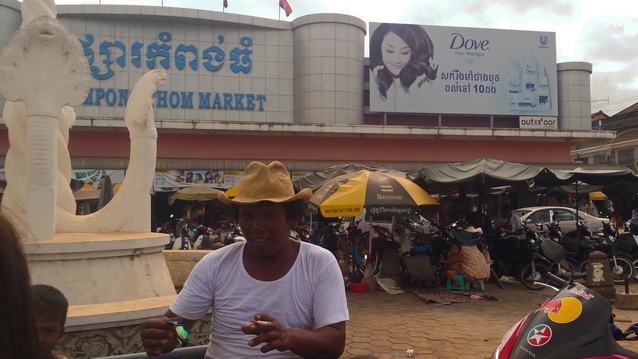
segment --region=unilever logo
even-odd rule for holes
[[[539,36],[539,42],[541,46],[539,47],[543,48],[547,48],[548,40],[548,36],[546,35],[543,35]]]

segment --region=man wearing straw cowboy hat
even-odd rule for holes
[[[171,351],[179,344],[173,337],[180,334],[175,328],[189,329],[212,308],[212,333],[205,358],[244,358],[253,357],[276,358],[337,358],[344,352],[346,331],[345,322],[349,318],[342,275],[334,256],[328,251],[315,245],[290,239],[289,232],[303,213],[305,204],[313,194],[309,188],[295,194],[289,173],[281,162],[275,161],[268,165],[253,161],[246,168],[237,186],[236,197],[230,198],[223,192],[219,192],[219,201],[232,206],[246,240],[215,250],[201,259],[190,274],[178,296],[163,317],[146,320],[142,326],[141,337],[147,354],[152,356]]]

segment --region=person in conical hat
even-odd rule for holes
[[[235,196],[231,198],[221,191],[218,196],[221,202],[231,206],[246,240],[223,247],[208,254],[194,267],[178,296],[170,306],[164,317],[150,319],[144,322],[141,333],[142,342],[148,355],[152,356],[171,351],[176,347],[178,342],[173,339],[175,326],[180,324],[189,329],[212,308],[212,328],[206,358],[254,357],[275,358],[315,357],[338,358],[344,351],[346,334],[345,323],[349,318],[345,293],[344,279],[334,255],[322,247],[289,238],[290,231],[304,212],[304,205],[313,194],[309,188],[295,193],[289,172],[282,163],[275,161],[267,165],[260,162],[251,162],[246,168],[236,188]]]

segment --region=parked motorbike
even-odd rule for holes
[[[192,245],[193,250],[212,250],[220,248],[224,246],[220,238],[218,232],[211,228],[203,225],[199,225],[193,229],[194,235],[196,239]]]
[[[541,253],[539,240],[536,233],[524,224],[525,238],[521,239],[517,236],[512,236],[508,238],[496,239],[491,240],[488,247],[491,259],[493,260],[492,268],[498,277],[507,276],[515,278],[528,289],[535,290],[540,290],[545,288],[535,282],[543,282],[550,271],[551,262],[545,257]],[[498,230],[496,233],[499,236]]]
[[[634,280],[638,282],[638,222],[632,219],[630,219],[624,223],[623,232],[618,235],[616,239],[616,245],[618,249],[621,253],[625,253],[629,255],[632,259],[632,263],[634,267],[634,273],[632,277]]]
[[[405,216],[399,216],[397,224],[392,226],[392,233],[394,240],[400,243],[400,254],[402,255],[410,252],[416,242],[423,242],[428,233],[425,232],[423,223],[418,221],[414,221]],[[432,224],[429,222],[430,232],[432,229]],[[421,221],[425,221],[423,218]]]
[[[614,283],[619,284],[624,283],[625,279],[633,276],[634,270],[633,259],[627,254],[620,252],[616,245],[616,237],[618,232],[614,222],[603,223],[603,233],[599,236],[593,236],[592,231],[584,223],[579,221],[574,238],[565,236],[565,242],[564,246],[568,253],[572,252],[572,254],[578,264],[577,268],[579,272],[586,273],[589,265],[589,252],[597,250],[607,254],[611,271],[613,272],[614,278]]]
[[[245,239],[241,230],[241,229],[238,224],[234,224],[229,225],[231,230],[224,236],[223,243],[225,245],[229,245],[238,242],[245,241]]]
[[[307,229],[301,226],[298,226],[294,228],[291,228],[290,233],[290,238],[292,238],[298,241],[311,242],[311,232]]]
[[[373,277],[378,277],[381,272],[381,266],[385,250],[389,246],[398,246],[398,244],[395,240],[391,232],[385,227],[373,224],[372,228],[374,232],[371,240],[372,242],[370,254],[366,257],[366,264],[370,269],[366,268]]]
[[[565,281],[553,275],[549,275],[553,289],[558,291],[536,309],[528,314],[510,329],[504,336],[492,355],[492,359],[527,359],[532,358],[555,359],[583,359],[587,358],[610,359],[638,359],[638,354],[621,347],[616,341],[609,326],[609,320],[612,314],[612,306],[604,297],[592,290],[578,283],[572,281]],[[562,289],[555,288],[562,285]]]
[[[178,232],[176,224],[177,220],[173,214],[171,214],[168,221],[156,228],[156,233],[164,233],[169,234],[169,242],[165,245],[165,249],[168,250],[172,249],[174,245],[176,237],[176,233]]]
[[[540,242],[541,253],[553,264],[550,267],[550,272],[560,276],[577,271],[577,264],[573,257],[568,257],[565,249],[560,243],[562,239],[562,233],[558,222],[551,221],[553,222],[540,222],[536,223],[537,231],[537,235]]]
[[[557,221],[549,221],[551,222],[541,223],[541,228],[538,228],[542,231],[545,230],[544,237],[546,239],[552,240],[552,241],[560,243],[563,237],[559,222]]]
[[[189,229],[189,224],[182,218],[177,218],[176,221],[177,231],[176,240],[172,248],[173,249],[187,250],[192,249],[189,234],[190,230]],[[181,241],[178,241],[177,238],[181,238]]]

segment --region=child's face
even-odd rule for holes
[[[63,334],[64,330],[59,318],[49,314],[36,316],[36,324],[39,340],[40,349],[43,354],[45,354],[45,358],[51,357],[51,353],[59,342]]]

